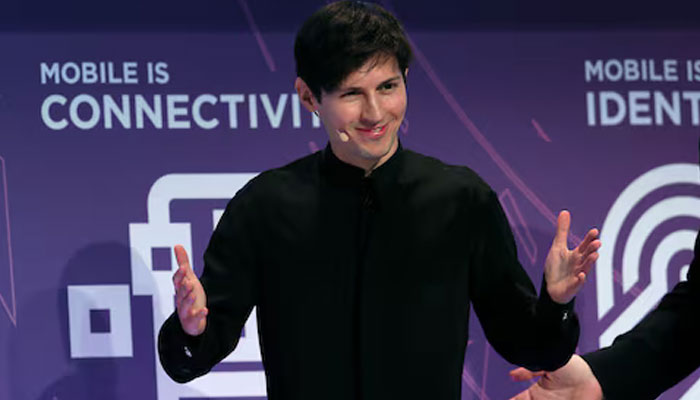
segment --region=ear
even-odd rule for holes
[[[409,70],[407,67],[404,71],[404,78],[406,78],[408,74]]]
[[[318,109],[318,105],[316,99],[314,95],[306,83],[298,76],[295,81],[294,86],[299,97],[301,103],[309,112],[313,112]]]

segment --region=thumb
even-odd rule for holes
[[[204,307],[196,311],[192,310],[190,315],[194,322],[198,323],[208,315],[208,309]]]
[[[191,269],[190,266],[188,255],[186,251],[182,245],[177,245],[174,247],[174,251],[178,265],[179,267],[183,267],[187,269]]]
[[[567,246],[567,242],[568,234],[570,226],[571,219],[570,214],[567,210],[562,210],[559,214],[557,221],[557,228],[554,240],[554,244],[565,247]]]

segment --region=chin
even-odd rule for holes
[[[391,143],[379,147],[378,148],[366,149],[362,152],[363,157],[369,160],[377,161],[388,154],[391,150]]]

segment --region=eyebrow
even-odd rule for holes
[[[397,75],[395,76],[390,78],[384,81],[377,85],[377,87],[380,87],[387,84],[388,83],[401,79],[401,75]],[[362,88],[358,87],[342,87],[337,90],[340,92],[345,92],[352,91],[356,90],[361,91]]]

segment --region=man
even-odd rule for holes
[[[677,284],[661,301],[657,307],[630,331],[616,338],[611,346],[582,356],[574,355],[564,367],[551,373],[533,373],[522,368],[511,372],[511,376],[518,381],[531,379],[538,375],[544,377],[528,389],[516,396],[514,400],[598,400],[653,399],[682,380],[700,366],[700,247],[700,232],[695,240],[694,255],[688,274],[688,280]]]
[[[159,350],[164,370],[180,383],[204,374],[234,349],[252,306],[256,306],[269,399],[460,399],[462,369],[468,336],[469,300],[473,304],[492,346],[511,362],[541,369],[554,370],[567,362],[576,345],[579,325],[571,302],[598,254],[597,230],[591,230],[576,250],[567,250],[568,212],[560,214],[556,237],[546,262],[545,278],[539,299],[528,277],[518,262],[512,235],[494,192],[469,168],[452,166],[401,148],[397,134],[407,108],[405,79],[412,51],[397,19],[377,5],[355,2],[337,2],[324,7],[308,19],[297,35],[295,49],[298,77],[294,85],[305,108],[319,116],[330,138],[326,149],[281,168],[262,173],[231,199],[205,253],[205,267],[200,282],[192,271],[181,246],[175,249],[180,267],[174,276],[178,311],[164,323],[159,338]]]

